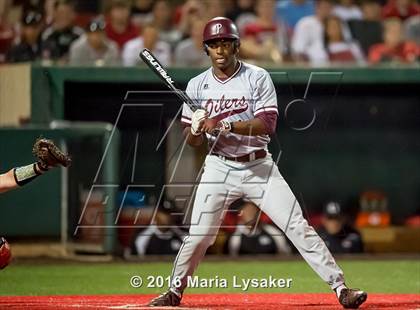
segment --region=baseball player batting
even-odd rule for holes
[[[204,28],[203,37],[204,50],[211,59],[212,67],[189,81],[186,92],[199,108],[194,112],[184,103],[181,121],[185,126],[184,133],[190,146],[199,146],[207,139],[210,151],[205,160],[203,173],[197,189],[193,207],[189,235],[185,238],[176,258],[171,277],[172,281],[169,290],[151,301],[148,306],[178,306],[188,282],[205,254],[208,247],[213,244],[222,221],[223,213],[232,202],[240,198],[252,201],[284,232],[310,266],[336,293],[340,304],[347,308],[358,308],[367,298],[366,292],[346,287],[343,273],[322,240],[304,218],[300,206],[291,190],[279,171],[268,150],[269,136],[275,132],[278,114],[275,88],[268,72],[261,68],[238,60],[240,40],[237,28],[229,18],[217,17],[208,22]]]

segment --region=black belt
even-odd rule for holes
[[[211,155],[215,155],[224,160],[227,160],[239,162],[248,162],[252,161],[266,157],[267,153],[265,150],[258,150],[252,153],[237,157],[228,157],[215,153],[211,153]]]

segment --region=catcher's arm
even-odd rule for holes
[[[10,183],[10,177],[9,172],[5,174],[8,179],[4,186],[0,185],[0,193],[14,188],[18,186],[22,186],[30,182],[50,169],[60,165],[64,167],[70,166],[71,162],[70,156],[64,153],[56,146],[52,140],[40,138],[36,140],[32,150],[34,155],[38,161],[32,164],[24,166],[11,169],[15,184],[12,186]]]
[[[7,172],[3,174],[0,174],[0,193],[6,192],[15,188],[19,186],[18,185],[15,180],[14,175],[14,169],[12,169]]]

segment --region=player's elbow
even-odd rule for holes
[[[267,135],[271,135],[275,134],[276,130],[276,126],[274,126],[268,125],[270,126],[266,126],[265,129],[265,134]]]
[[[275,112],[266,112],[258,115],[257,118],[261,120],[264,134],[271,135],[272,135],[276,132],[277,120],[277,113]]]

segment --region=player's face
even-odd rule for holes
[[[236,61],[235,63],[236,58],[237,50],[235,43],[231,40],[215,40],[217,41],[212,41],[208,43],[208,50],[213,66],[221,70],[224,70],[236,65]]]

